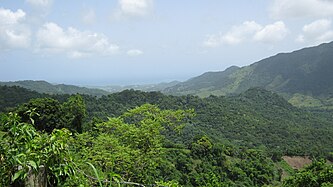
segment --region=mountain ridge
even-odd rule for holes
[[[73,85],[59,84],[52,84],[48,82],[41,80],[36,81],[32,80],[25,80],[21,81],[0,82],[0,85],[13,86],[17,86],[25,88],[29,90],[35,91],[39,93],[52,94],[50,95],[61,94],[75,94],[79,93],[80,94],[84,94],[96,96],[101,96],[109,94],[109,92],[100,89],[96,89],[77,86]]]
[[[207,72],[199,76],[195,77],[164,90],[164,93],[178,95],[182,95],[191,94],[206,97],[210,95],[223,95],[238,94],[252,87],[261,87],[268,90],[284,94],[291,96],[298,93],[299,94],[314,96],[330,96],[333,92],[333,71],[333,42],[328,43],[324,43],[317,46],[305,48],[288,53],[280,53],[270,57],[261,60],[247,66],[238,68],[233,66],[223,71],[213,72]]]

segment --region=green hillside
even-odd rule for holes
[[[97,96],[107,95],[109,92],[99,89],[93,89],[71,85],[59,84],[51,84],[45,81],[39,81],[25,80],[25,81],[5,82],[0,82],[0,85],[14,86],[18,86],[34,91],[41,93],[52,94],[77,94],[75,93]]]
[[[278,93],[287,94],[289,98],[296,94],[318,97],[328,97],[332,95],[333,91],[333,42],[330,42],[314,47],[306,48],[290,53],[282,53],[262,60],[253,64],[241,68],[233,67],[221,72],[209,72],[179,84],[173,87],[167,88],[165,92],[177,95],[188,94],[192,94],[204,97],[211,95],[225,95],[239,93],[253,87],[261,87]]]

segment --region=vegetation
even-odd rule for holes
[[[329,187],[333,186],[333,165],[328,165],[325,160],[320,160],[314,162],[309,166],[301,170],[294,175],[288,178],[284,181],[283,186],[290,187]]]
[[[167,134],[168,139],[187,143],[197,135],[207,135],[215,141],[249,147],[255,147],[262,146],[275,153],[293,155],[325,155],[333,150],[332,137],[333,132],[332,121],[332,116],[318,113],[315,114],[295,108],[278,95],[261,89],[256,88],[249,90],[238,96],[228,97],[217,97],[213,96],[203,99],[193,96],[184,96],[178,97],[172,96],[168,96],[155,92],[148,93],[137,91],[125,91],[98,98],[85,97],[87,108],[88,116],[94,116],[104,120],[108,117],[118,116],[125,112],[129,109],[147,103],[153,104],[158,106],[162,109],[194,109],[197,115],[192,119],[190,124],[184,127],[182,136],[176,136],[172,134]],[[86,126],[87,130],[92,127]]]
[[[68,177],[74,174],[71,165],[71,158],[68,147],[68,139],[71,135],[70,131],[66,129],[61,129],[63,130],[56,129],[49,135],[39,132],[33,127],[34,121],[32,118],[30,119],[32,124],[21,122],[20,117],[15,113],[9,113],[8,115],[2,116],[0,129],[4,133],[1,138],[0,155],[0,186],[17,185],[23,186],[24,180],[28,177],[30,173],[37,173],[43,170],[47,175],[49,185],[56,186],[61,186]],[[38,114],[31,111],[26,111],[31,117]]]
[[[263,153],[249,149],[238,149],[215,144],[205,136],[199,138],[188,147],[170,146],[166,147],[164,137],[161,132],[171,130],[179,131],[184,121],[192,116],[192,112],[180,110],[175,111],[158,109],[155,105],[147,104],[131,110],[116,118],[111,118],[107,121],[96,125],[96,131],[82,133],[70,138],[70,133],[65,130],[55,130],[49,135],[36,131],[31,124],[20,122],[17,114],[11,113],[3,118],[2,130],[5,134],[2,140],[4,144],[1,149],[2,167],[1,173],[3,176],[2,185],[22,183],[32,168],[34,172],[38,172],[41,165],[45,166],[48,177],[48,184],[54,186],[71,185],[82,185],[89,186],[113,182],[106,179],[117,176],[119,183],[127,183],[134,181],[144,184],[152,184],[156,182],[170,180],[170,182],[190,186],[242,185],[259,186],[273,182],[278,175],[274,169],[273,164]],[[94,175],[89,168],[93,166],[95,175],[103,180],[94,180]]]
[[[72,95],[67,101],[62,104],[58,101],[54,99],[48,98],[39,98],[30,100],[28,103],[22,105],[16,109],[17,114],[20,116],[22,121],[28,123],[32,120],[34,121],[34,126],[37,130],[44,131],[51,133],[55,129],[67,128],[77,132],[82,132],[83,118],[85,117],[86,113],[85,105],[81,96],[79,95]],[[31,115],[25,111],[33,111],[39,115],[29,116]]]
[[[321,160],[300,171],[292,171],[281,159],[281,155],[306,155],[315,158],[332,158],[333,137],[332,116],[327,113],[314,113],[295,108],[277,94],[258,88],[251,89],[236,96],[224,97],[211,96],[206,98],[201,98],[194,96],[167,96],[157,92],[144,92],[129,90],[104,96],[99,98],[87,95],[49,95],[32,92],[22,88],[5,86],[0,88],[1,93],[0,106],[3,112],[0,123],[0,170],[1,186],[24,185],[31,176],[44,173],[49,186],[127,186],[131,185],[182,186],[303,186],[307,184],[314,186],[330,186],[333,172],[332,166]]]

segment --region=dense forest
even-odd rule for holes
[[[171,96],[156,92],[145,92],[130,90],[99,97],[87,95],[54,95],[42,94],[19,87],[0,86],[0,108],[1,112],[0,129],[0,170],[1,186],[24,186],[30,176],[44,174],[47,178],[43,182],[49,186],[333,186],[333,167],[330,163],[333,159],[333,136],[332,114],[324,111],[307,111],[293,106],[275,93],[259,88],[253,88],[234,96],[212,96],[205,98],[194,96]],[[313,162],[301,170],[293,170],[281,157],[285,155],[292,156],[310,156]]]

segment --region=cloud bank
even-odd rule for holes
[[[95,54],[102,55],[109,55],[117,53],[119,50],[119,46],[110,42],[108,38],[102,34],[94,33],[87,31],[80,31],[72,27],[65,29],[52,22],[48,22],[43,25],[38,31],[36,35],[37,39],[37,49],[41,51],[53,52],[58,53],[67,53],[69,57],[77,58],[81,57],[88,56]]]
[[[108,56],[120,53],[120,46],[110,41],[110,38],[103,34],[89,31],[83,31],[73,27],[64,28],[54,22],[47,22],[34,29],[32,27],[27,19],[26,12],[20,9],[13,11],[9,9],[0,8],[0,50],[25,49],[38,53],[51,54],[64,54],[71,58],[79,58],[97,55],[102,56]],[[134,1],[126,1],[129,7],[123,9],[132,13],[138,12],[137,7],[145,8],[139,2],[137,6]],[[95,13],[93,10],[89,10],[83,18],[83,23],[90,24],[95,21]],[[144,53],[138,49],[133,49],[123,52],[130,56],[138,56]],[[34,3],[42,6],[47,4],[52,1],[39,0],[41,1],[33,0],[28,3]]]
[[[284,23],[285,22],[280,21],[270,24],[263,26],[259,24],[254,21],[247,21],[242,24],[234,26],[227,32],[224,34],[222,33],[210,35],[207,36],[203,43],[204,46],[209,47],[217,47],[223,44],[232,45],[236,45],[246,41],[252,41],[265,43],[272,44],[278,42],[282,40],[287,36],[288,30]]]
[[[297,37],[296,41],[303,43],[318,44],[325,42],[328,42],[333,40],[333,31],[332,24],[331,20],[325,19],[320,19],[308,24],[303,26],[302,33]]]

